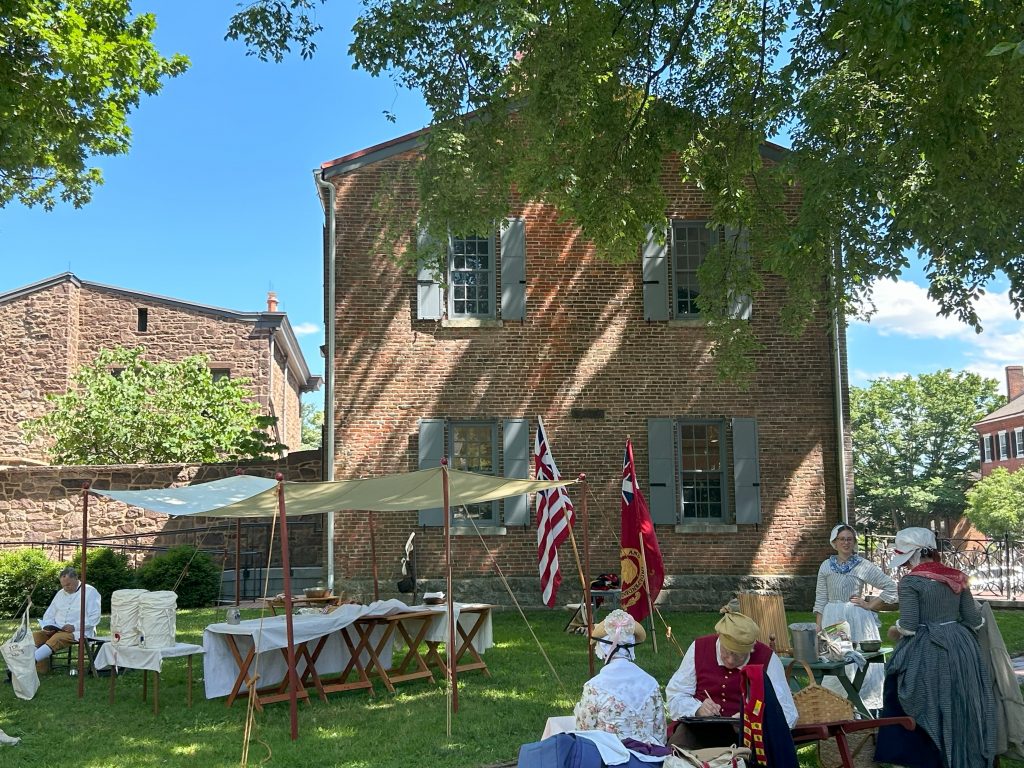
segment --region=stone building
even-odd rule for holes
[[[323,380],[310,372],[285,312],[278,312],[276,296],[269,294],[267,311],[247,312],[223,309],[86,281],[69,272],[0,294],[0,350],[4,359],[0,371],[0,455],[24,459],[45,459],[44,444],[25,445],[20,423],[45,411],[47,393],[63,393],[79,367],[92,361],[102,348],[144,346],[148,360],[176,361],[195,354],[207,354],[215,375],[247,377],[264,414],[278,417],[275,438],[295,451],[301,444],[300,394],[317,390]]]
[[[1007,393],[1008,401],[1001,407],[988,414],[973,426],[979,435],[980,469],[982,477],[988,476],[995,468],[1002,467],[1010,472],[1014,472],[1024,465],[1024,366],[1006,366]]]
[[[325,214],[328,469],[336,480],[414,470],[450,456],[454,467],[511,476],[533,476],[531,452],[537,417],[543,417],[562,476],[587,473],[590,573],[618,572],[621,483],[624,443],[629,435],[669,576],[661,599],[675,606],[717,607],[739,587],[783,588],[793,609],[810,610],[816,568],[828,551],[828,531],[842,516],[849,494],[850,437],[846,426],[845,335],[822,314],[797,338],[782,327],[783,283],[766,272],[764,290],[752,301],[737,302],[736,311],[752,325],[762,348],[755,354],[757,369],[747,388],[717,378],[708,334],[694,304],[697,265],[714,238],[730,234],[706,228],[711,208],[695,186],[682,184],[677,161],[665,162],[667,245],[650,240],[633,264],[617,265],[599,259],[589,243],[549,205],[521,204],[494,231],[449,239],[449,273],[442,283],[398,269],[377,241],[387,214],[375,201],[387,189],[394,208],[408,212],[405,243],[390,244],[398,252],[417,235],[418,199],[409,167],[420,149],[420,132],[326,162],[315,175]],[[459,512],[453,548],[459,596],[505,601],[492,555],[525,604],[540,604],[534,502],[520,497]],[[402,545],[415,529],[420,579],[442,577],[443,539],[438,509],[377,517],[376,549],[383,582],[397,577]],[[336,582],[365,582],[371,573],[365,513],[337,514],[332,541]],[[571,547],[562,549],[562,602],[578,599],[579,587]],[[781,149],[765,144],[762,155],[770,163]],[[582,501],[578,486],[571,491],[578,509]]]

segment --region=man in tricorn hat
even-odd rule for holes
[[[687,650],[680,666],[665,688],[670,719],[738,717],[743,705],[743,687],[741,669],[747,665],[760,665],[775,694],[789,728],[797,722],[797,712],[782,663],[770,648],[756,639],[759,632],[757,624],[750,618],[727,607],[722,609],[723,616],[715,626],[715,634],[698,637]],[[673,735],[673,743],[684,737],[685,729],[677,728],[678,736]],[[704,746],[700,744],[680,744],[684,746]]]

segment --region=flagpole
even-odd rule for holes
[[[588,627],[587,636],[588,667],[590,675],[594,676],[594,655],[591,650],[592,643],[591,632],[594,625],[593,604],[590,589],[589,536],[588,487],[585,473],[580,473],[578,477],[582,491],[581,517],[583,529],[584,547],[583,579],[586,604],[586,614]]]
[[[654,625],[654,610],[646,561],[644,536],[641,529],[639,533],[641,562],[643,571],[643,575],[649,610],[649,614],[651,618],[652,635],[653,651],[658,654],[657,635]]]

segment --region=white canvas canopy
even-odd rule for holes
[[[439,508],[445,505],[441,467],[364,479],[314,483],[300,482],[284,482],[285,505],[289,517],[344,510],[395,511]],[[175,488],[128,491],[90,489],[91,493],[171,516],[202,516],[244,518],[269,517],[278,514],[277,481],[267,478],[240,475],[195,485]],[[540,481],[512,479],[449,469],[449,505],[456,506],[487,502],[572,484],[575,480]]]
[[[296,692],[300,684],[296,673],[292,623],[287,526],[286,518],[341,510],[374,511],[401,511],[436,508],[444,508],[449,636],[455,638],[450,545],[450,507],[486,502],[572,484],[575,480],[536,481],[496,477],[438,467],[404,474],[388,475],[365,479],[313,483],[291,482],[241,475],[180,488],[122,491],[89,488],[89,493],[171,516],[254,517],[279,517],[286,623],[288,638],[287,653],[291,734],[293,740],[297,738]],[[88,518],[88,498],[86,494],[83,510],[83,582],[85,576]],[[453,699],[457,710],[456,662],[450,661],[449,669]],[[83,697],[84,655],[79,649],[79,697]]]

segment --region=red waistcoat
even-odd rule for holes
[[[718,664],[716,650],[717,634],[713,634],[696,638],[694,658],[696,678],[695,698],[702,701],[709,695],[721,708],[723,716],[732,716],[740,711],[742,704],[742,693],[741,674],[739,669],[728,669]],[[768,646],[760,642],[755,642],[748,664],[768,665],[772,652]]]

